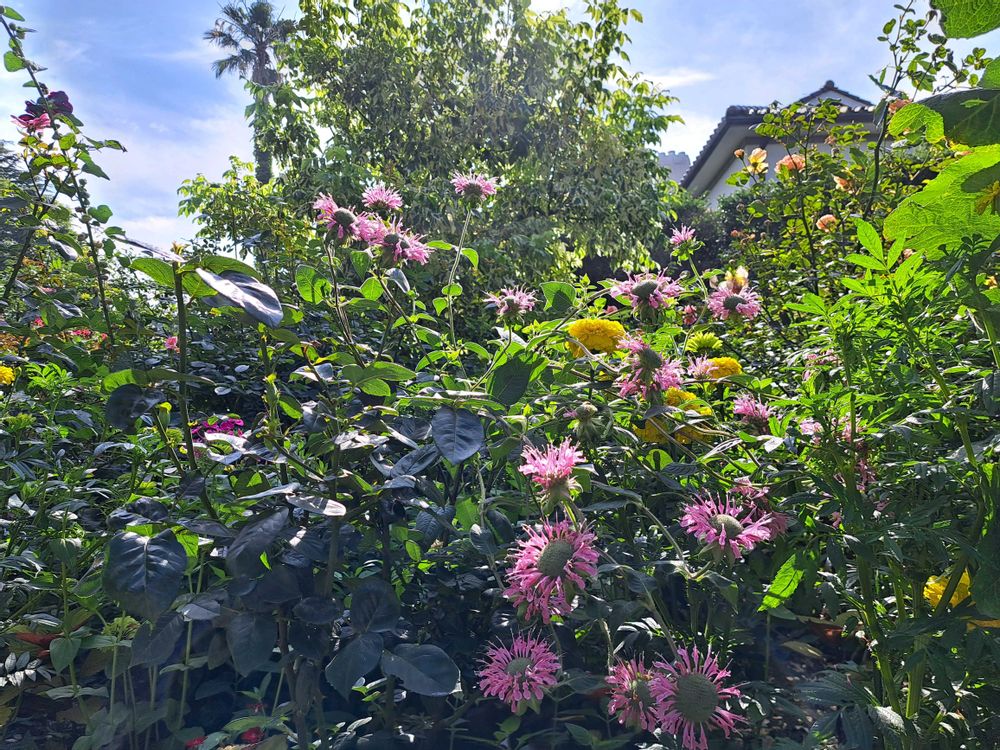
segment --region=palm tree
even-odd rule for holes
[[[235,73],[258,86],[273,86],[280,81],[274,47],[288,39],[295,30],[295,22],[289,19],[280,19],[271,3],[266,0],[243,0],[238,3],[229,3],[222,5],[215,27],[204,34],[204,38],[230,54],[212,63],[212,68],[217,78],[228,73]],[[261,146],[259,137],[255,133],[254,146],[257,180],[263,183],[270,181],[272,175],[271,156]],[[262,104],[265,98],[258,96],[258,104]]]

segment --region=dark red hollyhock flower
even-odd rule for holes
[[[246,742],[254,743],[262,741],[265,735],[264,730],[258,727],[256,727],[243,732],[240,739]]]
[[[204,736],[188,740],[185,744],[185,748],[190,749],[199,747],[208,739]]]
[[[35,102],[25,101],[26,112],[35,117],[48,112],[48,110],[45,105],[47,100],[49,106],[54,114],[72,114],[73,107],[69,100],[68,95],[63,91],[55,91],[40,97]]]

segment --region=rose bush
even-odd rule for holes
[[[1000,225],[992,182],[1000,157],[990,119],[941,95],[883,114],[884,138],[949,150],[937,177],[881,214],[856,207],[827,211],[809,187],[831,176],[834,164],[810,153],[785,155],[776,188],[817,211],[771,224],[784,248],[808,248],[812,229],[838,237],[798,281],[741,266],[699,270],[699,235],[683,226],[669,239],[672,264],[600,281],[482,288],[475,238],[489,229],[505,177],[461,171],[434,176],[462,219],[453,238],[428,238],[407,219],[407,185],[373,182],[357,194],[317,194],[287,218],[265,269],[202,247],[144,247],[110,224],[111,209],[91,204],[85,176],[104,176],[92,154],[119,144],[86,138],[67,95],[46,90],[23,51],[22,16],[4,7],[8,70],[25,70],[38,93],[18,119],[26,180],[7,186],[3,209],[23,233],[23,248],[9,266],[0,373],[0,474],[4,659],[0,663],[0,724],[26,742],[50,733],[75,750],[118,748],[634,747],[703,750],[710,747],[988,748],[998,737],[1000,531],[997,415],[1000,410],[1000,294],[994,277]],[[455,308],[462,298],[493,316],[490,336],[474,340]],[[985,66],[973,106],[991,107],[1000,79],[996,62]],[[881,184],[875,155],[855,177],[875,192]],[[741,180],[763,175],[767,154],[750,154]],[[281,247],[307,262],[282,268]],[[961,26],[966,16],[957,3],[944,22]]]

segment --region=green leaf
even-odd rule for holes
[[[967,155],[950,164],[920,191],[908,197],[888,216],[884,224],[883,232],[888,241],[902,240],[908,248],[924,251],[925,256],[932,261],[940,258],[943,250],[953,250],[961,245],[963,237],[975,235],[991,238],[1000,234],[1000,216],[989,211],[978,213],[976,204],[981,194],[968,191],[967,181],[979,173],[1000,163],[1000,145],[978,147]]]
[[[366,394],[377,397],[388,397],[392,395],[392,391],[389,385],[383,380],[375,378],[366,380],[360,385],[360,389]]]
[[[524,394],[530,382],[535,365],[534,360],[520,355],[511,358],[495,369],[487,385],[487,390],[493,399],[509,407],[516,403]]]
[[[869,256],[853,253],[846,256],[845,260],[849,262],[875,271],[884,272],[885,268],[883,263]]]
[[[576,298],[576,291],[572,284],[564,282],[543,282],[541,288],[546,300],[545,310],[552,310],[557,313],[564,312],[575,304]]]
[[[61,637],[52,641],[50,645],[50,658],[53,666],[57,672],[60,672],[71,664],[74,660],[80,648],[81,642],[79,638],[67,637]]]
[[[969,146],[983,146],[1000,142],[1000,89],[972,89],[933,96],[921,101],[919,105],[938,113],[941,117],[945,134],[954,141]],[[896,114],[901,114],[915,105],[908,105]]]
[[[992,0],[931,0],[931,6],[942,12],[941,26],[947,36],[954,38],[970,38],[984,34],[1000,26],[1000,4]]]
[[[463,291],[462,285],[456,282],[445,286],[441,289],[441,294],[447,297],[460,297]]]
[[[384,643],[382,636],[377,633],[365,632],[344,645],[325,669],[325,676],[330,685],[346,699],[355,685],[377,665],[383,649]]]
[[[370,268],[372,263],[372,257],[370,252],[362,250],[356,250],[351,252],[350,257],[352,266],[359,277],[365,276]]]
[[[154,620],[171,605],[179,592],[187,564],[186,552],[171,530],[166,530],[153,537],[141,536],[132,532],[119,533],[112,538],[107,549],[107,556],[102,578],[105,591],[131,614],[147,619]]]
[[[410,380],[415,377],[416,373],[412,370],[401,365],[395,363],[384,361],[377,361],[365,368],[365,372],[387,381],[405,381]]]
[[[484,428],[479,417],[465,409],[455,409],[447,406],[439,408],[431,420],[433,441],[443,456],[453,464],[460,463],[473,455],[481,449],[485,440]]]
[[[811,562],[811,558],[805,558],[802,552],[798,551],[794,553],[782,564],[765,593],[758,611],[765,611],[773,609],[783,604],[794,594]]]
[[[384,632],[394,630],[398,621],[401,609],[399,600],[392,586],[379,578],[367,578],[357,587],[352,596],[350,610],[352,627],[359,632]]]
[[[218,274],[199,267],[195,272],[203,282],[218,293],[207,301],[214,307],[232,306],[241,309],[255,320],[273,329],[279,326],[284,316],[284,312],[279,299],[271,288],[250,275],[236,271],[227,270]]]
[[[18,12],[12,8],[8,6],[2,6],[2,14],[6,17],[18,21],[25,21],[25,17]]]
[[[926,107],[921,103],[911,103],[897,111],[889,122],[888,130],[892,136],[898,137],[907,132],[917,133],[924,129],[925,138],[932,143],[941,140],[944,136],[944,121],[941,114]]]
[[[471,248],[463,248],[461,252],[463,256],[467,258],[470,261],[474,268],[478,270],[479,264],[479,255],[477,251]]]
[[[990,618],[1000,618],[1000,516],[995,515],[985,536],[980,543],[977,550],[981,564],[971,585],[970,590],[974,602],[978,610]]]
[[[88,213],[96,222],[103,224],[109,220],[113,214],[112,210],[106,205],[104,204],[89,208]]]
[[[295,280],[297,290],[304,301],[314,304],[321,302],[332,292],[332,285],[328,279],[320,274],[312,267],[305,265],[301,265],[296,269]]]
[[[856,223],[858,239],[861,245],[874,257],[884,261],[885,256],[881,238],[873,226],[863,219],[857,219]]]
[[[399,677],[404,688],[420,695],[435,697],[442,697],[452,694],[459,686],[459,669],[452,659],[439,647],[427,644],[419,645],[403,643],[397,646],[392,653],[385,651],[380,662],[384,674]]]
[[[383,295],[383,287],[377,278],[373,277],[370,277],[365,280],[360,289],[361,294],[368,300],[376,301]]]
[[[24,68],[25,64],[23,59],[13,51],[7,51],[4,55],[4,66],[8,72],[15,72]]]
[[[129,267],[134,270],[138,271],[147,275],[159,286],[170,289],[174,289],[174,273],[171,264],[159,259],[147,257],[141,257],[130,260]]]
[[[990,62],[983,71],[980,81],[980,85],[984,88],[989,89],[1000,89],[1000,56]]]

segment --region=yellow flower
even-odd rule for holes
[[[995,181],[993,184],[988,186],[980,195],[977,199],[975,205],[975,210],[977,214],[984,215],[988,209],[993,213],[1000,213],[1000,181]]]
[[[611,352],[618,349],[621,340],[625,335],[625,329],[621,324],[615,321],[596,319],[582,319],[573,322],[567,328],[569,335],[593,353],[602,352]],[[583,350],[575,341],[571,341],[566,344],[573,355],[578,357],[584,354]]]
[[[708,352],[721,348],[723,342],[715,334],[708,332],[698,332],[691,335],[687,342],[686,348],[690,351],[701,353]]]
[[[714,379],[720,379],[734,375],[738,375],[743,372],[740,363],[735,359],[731,357],[717,357],[709,360],[712,365],[711,377]]]
[[[991,289],[996,289],[998,285],[997,277],[994,275],[986,276],[985,283],[986,288]]]
[[[924,597],[933,607],[937,607],[943,596],[950,580],[947,576],[933,576],[928,579],[923,590]],[[957,586],[949,602],[950,606],[954,607],[970,597],[971,580],[968,570],[964,570]],[[1000,628],[1000,620],[980,620],[974,619],[969,621],[969,627]]]
[[[4,365],[0,365],[0,385],[10,385],[14,383],[16,372],[11,368]]]
[[[669,418],[657,416],[646,420],[641,424],[634,424],[632,428],[633,432],[644,441],[659,444],[668,443],[668,437],[671,433]],[[667,405],[680,408],[687,414],[694,416],[708,416],[712,414],[711,408],[703,404],[696,404],[684,405],[699,400],[696,394],[675,388],[669,388],[664,394],[664,401]],[[673,434],[674,439],[680,443],[685,444],[699,438],[703,433],[696,427],[682,427]]]
[[[765,174],[768,168],[767,160],[767,151],[761,148],[756,148],[750,154],[748,158],[748,164],[746,168],[747,172],[752,175]]]

